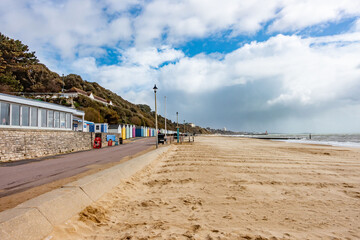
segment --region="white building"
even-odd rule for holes
[[[73,115],[82,118],[83,123],[85,113],[82,111],[56,104],[10,95],[0,93],[0,128],[13,128],[36,129],[68,130],[72,130],[73,126]]]
[[[108,101],[100,97],[95,95],[91,92],[86,92],[80,89],[74,87],[69,90],[68,90],[64,93],[61,94],[62,97],[69,98],[69,97],[74,98],[79,97],[77,96],[82,95],[100,103],[104,104],[105,105],[113,105],[112,101]]]

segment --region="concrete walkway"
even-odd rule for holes
[[[81,211],[87,206],[95,202],[105,194],[120,184],[123,180],[128,178],[148,165],[154,160],[164,155],[172,146],[166,146],[147,153],[94,174],[90,175],[34,198],[19,205],[14,208],[0,212],[0,240],[21,240],[25,239],[32,240],[41,240],[51,233],[54,227],[64,222]]]
[[[99,149],[68,154],[39,159],[19,161],[8,163],[0,163],[0,197],[8,196],[38,186],[52,182],[61,179],[67,178],[87,171],[91,165],[101,165],[113,162],[119,162],[122,158],[133,155],[150,148],[155,145],[155,138],[145,138],[143,139],[136,140],[127,144]]]

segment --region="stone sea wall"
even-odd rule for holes
[[[59,154],[92,149],[95,133],[84,132],[44,130],[6,129],[0,129],[0,162],[13,161],[18,160],[29,159],[48,156]],[[110,134],[102,133],[101,135],[103,147],[107,147],[106,135],[117,135],[117,139],[119,134]]]

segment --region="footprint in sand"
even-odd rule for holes
[[[222,218],[230,220],[233,219],[232,215],[229,213],[227,213],[227,214],[222,217]]]
[[[189,196],[179,198],[185,206],[186,205],[197,205],[202,206],[203,204],[203,200],[200,198],[196,198],[193,196],[189,195]]]

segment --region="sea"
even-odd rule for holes
[[[343,147],[347,147],[360,148],[360,134],[269,134],[265,135],[235,135],[239,137],[263,138],[269,139],[275,141],[281,141],[297,143],[316,144],[336,146]]]

